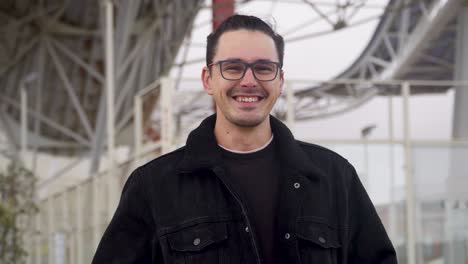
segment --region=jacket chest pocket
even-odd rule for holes
[[[297,228],[298,248],[301,261],[301,264],[313,264],[317,263],[324,264],[336,264],[341,263],[339,256],[339,251],[341,247],[338,230],[331,228],[324,224],[313,222],[299,222]]]
[[[167,248],[169,252],[165,252],[167,263],[187,264],[204,263],[208,264],[213,263],[224,263],[226,258],[225,253],[226,242],[228,237],[227,223],[223,222],[217,223],[202,223],[179,230],[178,231],[167,235]]]

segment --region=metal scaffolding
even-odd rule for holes
[[[55,257],[64,249],[70,263],[89,263],[101,235],[115,209],[119,191],[131,170],[145,161],[173,149],[197,121],[211,112],[211,100],[201,91],[176,91],[180,81],[166,78],[186,37],[193,27],[195,17],[199,10],[208,7],[202,1],[164,0],[101,0],[65,1],[6,0],[0,2],[0,116],[0,126],[6,136],[9,147],[8,156],[25,161],[26,152],[55,154],[74,158],[52,177],[40,181],[39,190],[46,190],[40,200],[40,212],[35,218],[35,228],[31,234],[34,239],[28,244],[30,254],[29,263],[55,263]],[[466,98],[466,84],[453,82],[454,76],[460,81],[467,80],[461,71],[466,63],[458,54],[466,54],[466,14],[458,17],[460,10],[466,11],[465,0],[391,0],[380,17],[380,21],[368,45],[356,61],[333,81],[317,81],[307,80],[286,82],[286,93],[281,95],[273,113],[292,127],[295,122],[341,114],[360,106],[379,95],[388,96],[392,108],[391,96],[402,96],[404,117],[409,118],[409,97],[414,94],[441,93],[456,87],[458,94]],[[406,242],[408,264],[418,263],[417,228],[419,205],[414,193],[411,151],[414,147],[409,130],[410,120],[404,119],[404,141],[395,141],[391,131],[389,143],[404,146],[406,185],[405,196],[407,237]],[[309,7],[316,18],[328,23],[331,32],[343,29],[356,23],[351,18],[367,4],[364,0],[337,1],[333,12],[324,11],[323,7],[329,4],[303,0],[302,4]],[[86,177],[70,180],[67,185],[55,185],[66,173],[84,160],[90,160]],[[297,25],[285,31],[286,42],[301,41],[309,37],[320,36],[323,32],[296,36],[294,32],[302,26]],[[124,161],[118,160],[116,152],[119,145],[129,145],[133,150]],[[151,118],[158,127],[154,140],[145,140],[147,124]],[[463,100],[456,107],[456,117],[461,126],[467,128],[461,114],[467,101]],[[460,218],[452,218],[452,209],[447,209],[448,220],[459,224]],[[450,261],[463,259],[459,253],[453,253]],[[237,1],[237,5],[248,5],[250,1]],[[466,135],[466,129],[461,129],[457,135]],[[177,66],[182,67],[190,62],[185,60]],[[34,170],[37,159],[30,162]],[[450,229],[448,233],[454,234],[457,229]],[[65,247],[53,247],[61,242]],[[395,226],[393,217],[389,227]],[[448,245],[453,252],[456,245]],[[271,1],[273,10],[277,1]],[[457,202],[457,197],[450,202]]]
[[[0,1],[1,36],[0,68],[1,106],[1,122],[15,153],[20,141],[18,137],[20,114],[19,87],[30,102],[28,110],[28,147],[54,154],[91,157],[93,161],[89,171],[91,175],[99,169],[100,159],[107,145],[112,148],[114,136],[105,134],[114,132],[118,144],[127,142],[121,136],[132,122],[133,96],[150,83],[168,73],[185,36],[191,29],[194,18],[202,6],[202,1],[167,1],[163,0],[145,1],[106,1],[65,1]],[[158,95],[157,91],[148,103],[152,107]],[[107,118],[106,113],[115,111],[115,118]]]

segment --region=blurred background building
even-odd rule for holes
[[[134,168],[184,144],[188,132],[213,111],[212,99],[204,93],[199,78],[204,62],[206,35],[227,16],[235,12],[257,15],[273,24],[286,41],[285,65],[286,89],[273,111],[274,115],[286,122],[297,138],[329,147],[345,157],[355,166],[397,250],[400,263],[416,264],[468,264],[468,2],[463,0],[242,0],[192,0],[99,0],[1,0],[0,8],[0,167],[5,167],[13,161],[19,162],[39,177],[35,195],[40,211],[31,217],[25,246],[28,251],[28,263],[89,263],[99,240],[115,209],[123,183]]]

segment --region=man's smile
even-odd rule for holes
[[[257,102],[262,99],[258,97],[244,97],[238,96],[233,98],[235,99],[235,100],[239,102]]]
[[[267,92],[262,89],[256,88],[246,90],[244,89],[235,88],[228,92],[228,96],[242,106],[246,106],[250,107],[255,105],[259,103],[265,99],[268,95]]]

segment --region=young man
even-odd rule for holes
[[[185,147],[158,158],[139,168],[132,174],[125,185],[119,206],[98,247],[93,263],[243,263],[390,264],[397,263],[394,249],[373,207],[352,166],[343,158],[331,151],[318,146],[296,141],[286,126],[269,114],[282,90],[284,79],[282,68],[284,49],[283,39],[264,22],[256,17],[235,15],[223,22],[216,31],[208,36],[207,63],[202,72],[203,87],[216,103],[216,114],[207,118],[189,136]]]

